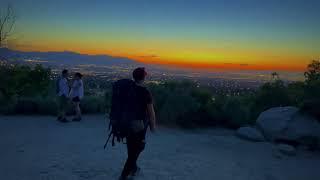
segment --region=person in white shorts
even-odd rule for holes
[[[75,73],[73,83],[71,87],[70,96],[71,99],[73,103],[76,114],[74,118],[71,120],[76,121],[81,121],[81,115],[80,102],[84,95],[84,90],[82,78],[82,74],[80,73]]]

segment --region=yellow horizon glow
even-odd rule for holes
[[[31,32],[24,38],[13,44],[13,49],[24,51],[71,51],[86,54],[94,55],[101,54],[132,59],[140,62],[173,66],[204,69],[213,68],[252,70],[275,70],[298,71],[304,71],[308,63],[317,58],[320,53],[315,49],[301,48],[293,44],[287,45],[274,42],[269,44],[269,46],[255,42],[246,43],[242,40],[228,41],[221,39],[214,40],[198,39],[169,39],[171,38],[154,39],[150,37],[137,35],[137,37],[132,35],[116,36],[112,33],[104,35],[98,34],[91,36],[85,36],[80,32],[71,32],[51,34],[40,32]]]
[[[62,43],[57,42],[57,43],[15,47],[14,49],[24,51],[39,51],[43,52],[54,51],[71,51],[83,54],[96,55],[100,54],[127,58],[145,63],[165,65],[171,66],[193,68],[207,69],[214,68],[230,69],[249,70],[274,70],[297,71],[304,71],[307,65],[314,57],[302,56],[304,55],[297,56],[286,54],[281,54],[279,55],[266,52],[250,51],[229,50],[231,51],[223,50],[209,51],[193,49],[185,49],[187,50],[179,49],[175,50],[172,48],[158,48],[156,52],[155,50],[149,51],[144,49],[134,48],[129,46],[126,48],[115,48],[117,47],[103,48],[104,46],[98,46],[102,48],[93,47],[80,46],[75,43]]]

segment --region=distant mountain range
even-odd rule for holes
[[[6,48],[0,48],[0,58],[3,58],[9,61],[36,61],[43,62],[51,64],[59,65],[63,64],[64,65],[76,65],[83,64],[106,65],[117,65],[130,64],[134,65],[139,63],[133,60],[126,58],[109,56],[107,55],[93,55],[83,54],[72,52],[67,51],[59,52],[26,52],[13,50]]]

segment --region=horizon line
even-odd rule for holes
[[[1,49],[7,49],[15,51],[26,52],[31,52],[54,53],[58,53],[67,52],[81,55],[94,56],[107,56],[115,58],[125,58],[135,62],[140,63],[152,65],[158,65],[167,67],[171,67],[185,69],[185,68],[189,69],[206,70],[211,70],[215,69],[228,70],[232,71],[233,70],[248,71],[246,70],[253,71],[271,71],[300,72],[304,72],[307,68],[307,63],[304,67],[300,66],[287,67],[282,65],[283,66],[265,65],[252,64],[240,63],[231,63],[227,62],[223,63],[205,63],[171,62],[158,60],[156,61],[151,58],[149,60],[141,60],[140,56],[128,56],[114,55],[105,53],[86,53],[77,51],[67,50],[55,51],[57,50],[21,50],[17,48],[2,47]]]

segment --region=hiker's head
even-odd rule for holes
[[[68,70],[66,69],[65,68],[62,72],[62,76],[66,78],[67,76],[68,78]]]
[[[134,78],[135,82],[138,82],[139,83],[144,81],[146,76],[147,76],[147,72],[146,72],[144,67],[139,67],[134,70],[132,76],[133,74],[133,80]]]
[[[76,74],[75,72],[74,78],[78,80],[82,78],[83,75],[81,73],[77,72]]]

